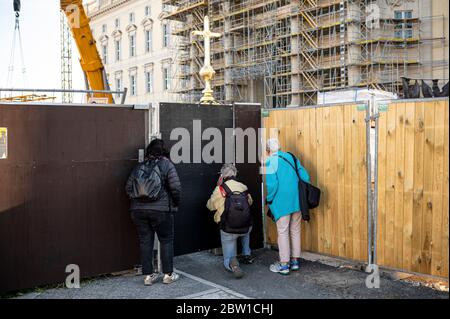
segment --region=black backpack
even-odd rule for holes
[[[132,199],[139,199],[149,201],[151,202],[159,199],[159,196],[162,189],[162,183],[161,172],[158,165],[158,160],[148,160],[138,165],[133,171],[131,176],[132,180],[131,187],[128,192],[128,196]]]
[[[224,212],[222,213],[221,218],[220,226],[223,231],[227,233],[238,234],[243,234],[247,233],[252,225],[252,218],[250,208],[248,201],[248,192],[233,192],[224,182],[222,185],[226,193],[225,204]]]

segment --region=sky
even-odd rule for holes
[[[61,88],[60,59],[60,13],[59,6],[60,0],[22,0],[20,19],[20,25],[26,72],[27,84],[27,88],[43,88],[48,89]],[[8,69],[12,47],[12,43],[14,31],[15,17],[13,9],[13,0],[0,0],[0,87],[6,87]],[[73,89],[85,89],[84,80],[80,66],[77,49],[74,42],[72,43],[73,85]],[[21,62],[18,43],[16,46],[14,78],[11,85],[16,88],[21,88],[24,86],[23,77],[21,71]]]

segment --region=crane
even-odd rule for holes
[[[93,37],[91,29],[89,25],[89,19],[86,14],[81,0],[60,0],[60,8],[66,15],[69,26],[80,56],[80,63],[87,83],[92,90],[109,90],[109,86],[106,75],[105,69],[101,58],[98,52],[95,41]],[[107,98],[109,103],[113,103],[113,98],[111,93],[94,93],[94,97]]]
[[[69,26],[72,35],[75,41],[80,57],[80,64],[84,74],[87,88],[94,91],[108,91],[110,90],[106,75],[105,68],[96,46],[96,42],[93,37],[91,29],[89,25],[90,21],[85,11],[81,0],[60,0],[60,8],[67,18],[67,22]],[[102,99],[109,103],[114,103],[112,94],[108,92],[95,92],[92,97]],[[13,0],[14,11],[16,16],[16,25],[18,20],[19,14],[21,7],[21,0]]]

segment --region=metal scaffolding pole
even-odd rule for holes
[[[63,103],[73,103],[73,93],[69,90],[72,90],[72,36],[67,22],[65,13],[62,10],[60,13],[60,32],[61,72],[61,89],[66,91],[61,93],[61,98]]]

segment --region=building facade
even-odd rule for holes
[[[176,37],[170,34],[172,27],[176,23],[163,19],[164,13],[172,9],[160,0],[92,0],[85,3],[85,8],[90,19],[90,23],[97,46],[105,66],[109,84],[112,90],[122,90],[127,87],[126,104],[147,104],[151,103],[153,107],[158,107],[160,102],[175,102],[177,94],[173,93],[173,85],[175,69],[173,64],[176,51]]]
[[[240,101],[260,102],[266,107],[278,107],[312,105],[317,103],[317,97],[320,92],[361,88],[380,89],[403,95],[402,76],[417,79],[426,79],[431,86],[431,79],[439,79],[440,87],[448,81],[448,0],[162,0],[173,7],[165,18],[181,24],[172,31],[181,38],[178,42],[180,52],[177,56],[177,91],[185,101],[196,101],[201,94],[202,83],[197,74],[202,65],[203,45],[198,37],[193,37],[191,31],[201,29],[204,14],[209,14],[213,32],[219,32],[224,35],[212,43],[212,64],[217,73],[213,83],[217,99],[225,102]]]

